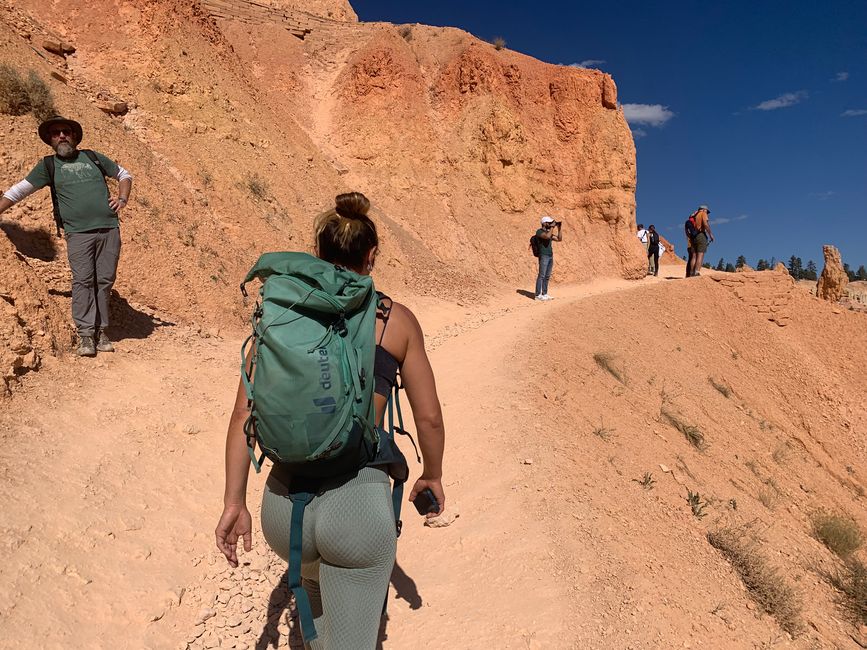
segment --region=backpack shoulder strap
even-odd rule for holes
[[[377,291],[377,305],[378,317],[383,320],[383,328],[378,341],[377,340],[377,345],[381,345],[384,338],[385,331],[389,322],[394,302],[392,299],[382,292]]]
[[[55,164],[54,155],[44,156],[43,161],[49,180],[49,185],[52,202],[53,214],[58,235],[63,226],[55,184]]]
[[[87,149],[79,150],[86,155],[94,164],[98,168],[102,175],[104,182],[108,175],[102,163],[97,156],[94,151]]]

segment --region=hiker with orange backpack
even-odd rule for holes
[[[72,315],[80,339],[76,352],[80,356],[95,356],[97,352],[111,352],[115,348],[106,333],[109,323],[109,301],[116,274],[120,252],[119,213],[127,204],[131,190],[132,178],[128,171],[100,153],[78,148],[83,136],[82,126],[74,120],[56,116],[41,123],[38,128],[38,136],[55,151],[55,155],[47,156],[37,163],[27,177],[7,190],[0,199],[0,214],[38,189],[49,186],[51,191],[57,237],[65,233],[69,263],[72,273]],[[118,195],[112,197],[105,180],[106,176],[118,179]]]
[[[302,253],[269,253],[262,256],[244,280],[264,280],[253,318],[254,329],[246,344],[239,385],[226,439],[224,509],[215,531],[216,544],[231,566],[238,566],[238,541],[249,552],[252,542],[252,518],[246,504],[247,480],[251,462],[258,471],[266,455],[273,463],[263,494],[261,522],[264,539],[289,565],[287,579],[296,603],[302,634],[306,647],[329,650],[372,650],[376,645],[381,615],[395,558],[403,484],[409,475],[406,460],[393,441],[393,433],[404,433],[398,394],[405,387],[412,409],[424,466],[409,495],[419,513],[431,518],[445,509],[442,469],[445,433],[441,409],[421,327],[410,309],[374,291],[371,277],[379,242],[374,222],[366,215],[371,204],[361,193],[337,195],[336,206],[318,217],[315,224],[316,257]],[[256,446],[264,453],[257,461]]]
[[[702,267],[704,256],[710,242],[715,241],[710,227],[709,220],[710,209],[705,205],[701,205],[695,212],[695,227],[697,232],[692,241],[694,256],[692,261],[691,272],[692,277],[699,276]]]

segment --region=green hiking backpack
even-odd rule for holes
[[[394,479],[392,498],[397,537],[401,532],[400,512],[404,485],[409,473],[406,460],[394,441],[394,432],[409,436],[404,427],[398,394],[401,387],[397,382],[387,404],[387,429],[375,422],[374,392],[375,332],[377,309],[382,307],[386,321],[391,307],[386,308],[371,279],[302,252],[264,253],[241,283],[242,295],[247,296],[245,285],[256,277],[263,282],[251,321],[253,330],[241,349],[241,375],[251,412],[244,426],[250,456],[257,473],[265,457],[288,467],[294,480],[288,494],[293,503],[290,531],[288,585],[296,600],[303,639],[308,643],[317,637],[309,597],[301,584],[302,536],[304,510],[329,479],[341,480],[366,466],[380,467]],[[257,444],[262,453],[257,460],[255,450]],[[249,370],[246,359],[250,350]]]
[[[250,455],[258,472],[264,456],[289,467],[295,476],[334,477],[362,466],[374,455],[379,438],[375,428],[373,397],[377,296],[370,276],[362,276],[305,253],[264,253],[247,275],[241,286],[255,278],[263,280],[259,301],[252,317],[253,332],[242,348],[244,358],[252,345],[251,368],[241,374],[251,409],[245,428]],[[258,460],[254,457],[257,444],[263,453]]]

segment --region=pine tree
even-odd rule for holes
[[[757,263],[756,270],[761,271],[767,270],[770,268],[769,265],[767,261],[763,259],[759,259]]]
[[[796,280],[800,280],[803,273],[801,259],[793,255],[789,260],[788,269],[791,276]]]
[[[736,261],[735,266],[737,268],[741,268],[745,266],[746,266],[747,262],[745,256],[741,255],[739,255]]]
[[[731,263],[727,263],[725,268],[725,272],[732,273],[736,271],[735,267]]]
[[[863,281],[867,280],[867,270],[864,265],[860,265],[858,270],[856,274],[857,279]]]
[[[815,281],[818,278],[817,267],[813,260],[809,260],[805,269],[803,273],[803,278],[809,280]]]
[[[715,268],[715,270],[719,271],[723,271],[725,267],[724,259],[722,258],[721,257],[718,263]]]
[[[844,271],[847,275],[850,281],[855,281],[856,277],[856,275],[851,269],[848,263],[844,263],[843,266]]]

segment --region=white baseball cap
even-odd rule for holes
[[[543,224],[550,223],[554,223],[555,221],[552,217],[548,216],[545,216],[541,218],[541,223]]]

